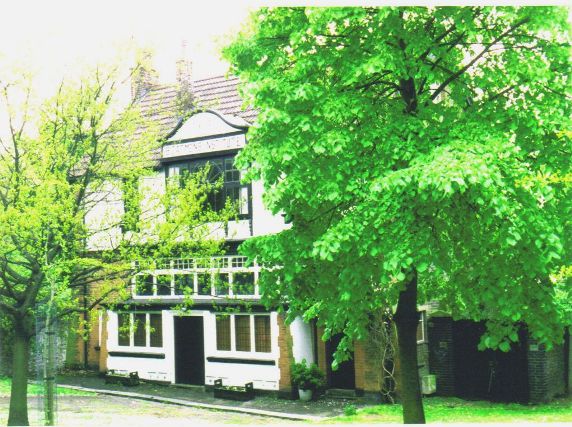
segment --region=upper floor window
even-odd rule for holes
[[[250,186],[240,184],[241,172],[234,164],[234,155],[227,156],[207,159],[197,159],[189,160],[173,163],[168,166],[167,173],[167,177],[180,176],[181,185],[184,185],[186,175],[195,173],[208,166],[208,173],[207,178],[210,183],[217,183],[222,177],[222,188],[218,188],[209,194],[207,201],[211,209],[215,211],[219,211],[223,209],[228,198],[229,200],[237,206],[239,218],[244,219],[250,217]]]

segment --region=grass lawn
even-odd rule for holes
[[[424,406],[427,423],[472,422],[480,423],[525,422],[572,422],[572,397],[558,399],[548,404],[530,405],[494,403],[483,401],[467,401],[456,398],[448,398],[433,397],[424,399]],[[327,423],[402,423],[401,405],[378,405],[357,410],[357,415],[344,416],[328,419]]]
[[[11,381],[10,378],[4,377],[0,377],[0,397],[10,396]],[[60,395],[90,396],[96,394],[90,392],[80,391],[59,387],[58,387],[56,392]],[[38,395],[43,394],[43,387],[39,385],[35,384],[28,384],[28,395]]]

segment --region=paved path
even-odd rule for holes
[[[127,393],[133,393],[140,396],[130,395],[134,397],[153,400],[161,398],[166,402],[173,399],[172,403],[190,406],[247,413],[258,415],[269,415],[291,419],[318,420],[343,414],[344,407],[349,403],[359,407],[367,404],[363,401],[327,398],[322,397],[316,401],[304,402],[297,400],[280,399],[273,396],[256,396],[253,400],[245,402],[238,402],[214,398],[212,392],[205,392],[202,387],[185,388],[173,386],[142,383],[138,386],[130,387],[114,384],[105,384],[103,379],[95,375],[64,375],[57,378],[58,385],[66,385],[96,390],[100,392]]]
[[[143,426],[150,425],[159,427],[232,424],[250,424],[263,425],[272,424],[291,425],[297,422],[280,419],[232,412],[225,412],[187,407],[122,397],[106,395],[96,395],[92,396],[58,396],[57,407],[57,426],[92,426],[96,427],[109,426]],[[36,397],[30,397],[29,402],[29,420],[32,425],[41,426],[43,422],[40,404]],[[6,425],[9,402],[9,397],[0,397],[0,425]]]

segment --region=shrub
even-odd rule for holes
[[[313,363],[308,366],[305,359],[298,363],[293,363],[291,368],[293,384],[299,388],[305,390],[315,390],[323,386],[324,382],[324,374],[320,370],[317,365]]]
[[[347,416],[352,416],[357,414],[357,408],[355,405],[351,404],[347,404],[344,408],[344,415]]]

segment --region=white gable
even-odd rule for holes
[[[205,111],[194,115],[188,118],[172,137],[168,139],[168,142],[174,142],[213,136],[217,136],[244,131],[248,124],[247,122],[240,118],[232,116],[226,116],[220,113],[213,111]]]

